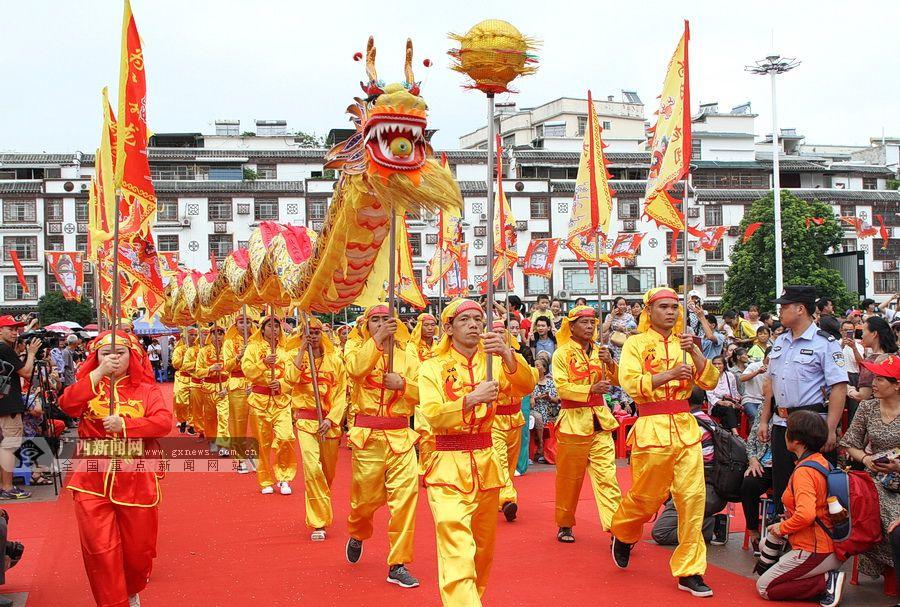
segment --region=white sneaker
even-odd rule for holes
[[[316,542],[320,542],[326,540],[326,531],[323,529],[318,529],[313,531],[311,535],[311,540]]]
[[[266,486],[261,489],[261,493],[264,495],[269,495],[274,493],[274,488],[271,486]]]
[[[248,474],[250,471],[247,467],[244,461],[239,461],[237,465],[236,472],[239,474]]]
[[[292,490],[288,482],[283,481],[278,483],[279,490],[282,495],[292,495]]]
[[[131,595],[129,598],[129,607],[140,607],[141,603],[140,604],[140,599],[138,594],[134,594],[136,595]]]

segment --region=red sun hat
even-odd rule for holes
[[[900,380],[900,356],[892,355],[880,362],[862,361],[860,364],[877,376]]]
[[[13,316],[9,315],[0,316],[0,327],[24,327],[26,323],[17,321]]]

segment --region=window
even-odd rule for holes
[[[701,157],[701,140],[696,138],[691,141],[692,146],[691,155],[691,160],[699,160]]]
[[[529,240],[546,239],[551,238],[551,232],[532,232]]]
[[[254,202],[254,217],[256,221],[270,220],[277,221],[279,217],[279,207],[277,199],[256,199]]]
[[[179,236],[167,234],[166,235],[157,235],[157,250],[160,252],[175,252],[179,251]]]
[[[11,261],[10,251],[16,251],[20,261],[37,261],[37,236],[5,236],[3,239],[4,261]]]
[[[684,278],[684,267],[679,265],[680,266],[671,266],[667,268],[667,285],[673,289],[678,293],[683,293]],[[688,267],[688,285],[693,284],[693,269]],[[691,289],[689,285],[687,289]]]
[[[194,165],[157,165],[151,165],[151,178],[155,181],[190,180],[200,179],[205,180],[207,177],[208,171],[207,167],[198,167]]]
[[[656,272],[654,268],[625,268],[625,269],[612,269],[612,283],[614,295],[643,294],[648,290],[656,286]]]
[[[243,166],[215,166],[208,168],[208,180],[243,180]]]
[[[560,137],[565,137],[565,123],[557,123],[553,124],[543,124],[543,138]]]
[[[679,236],[676,242],[676,248],[678,258],[683,258],[684,250],[684,239],[683,234],[679,234]],[[667,230],[666,235],[666,248],[665,252],[667,256],[670,250],[671,251],[673,235],[673,232]]]
[[[76,222],[83,223],[89,221],[89,213],[87,201],[77,200],[75,202],[75,218]]]
[[[603,121],[602,124],[602,130],[607,131],[611,130],[611,121]]]
[[[233,219],[233,205],[231,199],[217,199],[211,198],[208,202],[208,221],[229,221]]]
[[[22,200],[5,200],[3,203],[3,223],[36,223],[36,201],[32,200],[28,201]]]
[[[708,297],[714,297],[721,296],[724,291],[724,287],[725,279],[723,274],[708,274],[706,277],[706,293]]]
[[[75,236],[75,246],[77,251],[83,252],[87,252],[88,235],[84,234],[80,234]]]
[[[876,260],[887,261],[891,261],[900,259],[900,238],[893,238],[889,239],[887,248],[883,249],[881,246],[881,239],[879,238],[876,245],[873,245],[873,258]]]
[[[618,211],[618,217],[621,219],[637,219],[640,215],[640,201],[637,199],[617,199]]]
[[[720,262],[724,261],[724,240],[720,240],[715,249],[710,251],[706,251],[706,262]]]
[[[28,286],[30,293],[26,296],[18,280],[17,276],[14,275],[10,276],[4,276],[4,298],[6,301],[19,300],[38,300],[37,283],[37,275],[26,275],[25,278],[26,285]]]
[[[262,180],[273,180],[277,179],[277,169],[275,164],[258,164],[256,171],[257,175],[257,179]]]
[[[854,238],[847,238],[841,240],[841,252],[853,252],[858,250],[857,245],[857,240]]]
[[[60,199],[50,199],[45,201],[45,221],[63,221],[63,201]]]
[[[693,186],[697,188],[742,189],[768,189],[770,185],[770,178],[768,173],[757,171],[723,170],[716,171],[703,169],[696,172],[693,176]]]
[[[896,272],[874,272],[874,279],[875,283],[874,288],[876,294],[892,294],[900,292],[900,278]]]
[[[93,280],[85,280],[83,284],[83,297],[90,299],[94,299],[95,295],[94,289],[95,285]]]
[[[878,189],[878,182],[877,178],[864,177],[862,180],[863,186],[863,190],[874,190]]]
[[[322,221],[326,218],[327,204],[327,200],[322,198],[318,199],[310,198],[307,201],[307,221]]]
[[[413,209],[405,212],[405,217],[407,220],[420,221],[422,220],[421,213],[419,209]]]
[[[550,199],[547,197],[533,197],[530,201],[530,219],[549,219],[550,213]]]
[[[596,295],[598,290],[596,274],[594,280],[590,280],[589,274],[587,268],[563,268],[563,289],[574,295]],[[605,294],[608,293],[608,276],[605,268],[600,268],[597,274],[600,276],[600,291]]]
[[[527,296],[537,296],[537,295],[549,293],[551,289],[549,279],[538,276],[531,276],[525,275],[525,288]]]
[[[157,209],[158,213],[157,219],[161,222],[178,222],[178,204],[177,200],[159,200]]]
[[[233,248],[233,238],[231,234],[213,234],[209,236],[209,251],[211,255],[215,255],[217,259],[222,259],[232,252]]]
[[[408,233],[408,240],[413,257],[420,257],[422,254],[422,250],[421,233]]]
[[[577,134],[580,138],[584,136],[586,132],[588,120],[588,116],[578,116],[578,129]]]
[[[852,204],[840,204],[840,215],[850,217],[856,216],[856,206]]]
[[[704,205],[705,225],[708,226],[721,226],[723,219],[723,211],[721,205]]]
[[[64,237],[61,235],[45,235],[45,244],[46,250],[53,251],[64,251]]]
[[[237,245],[238,249],[247,249],[249,246],[249,241],[247,240],[238,240]]]
[[[502,145],[505,150],[511,150],[515,145],[515,134],[509,135],[503,137],[502,141]]]

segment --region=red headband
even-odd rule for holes
[[[674,290],[668,289],[662,289],[655,293],[648,299],[647,303],[648,305],[657,301],[664,299],[673,299],[677,301],[680,300]]]
[[[388,306],[381,304],[372,307],[366,314],[367,319],[377,314],[380,315],[389,315],[389,310]]]
[[[466,311],[473,310],[477,310],[483,314],[484,312],[480,305],[476,302],[472,300],[466,300],[458,306],[453,315],[451,319]]]

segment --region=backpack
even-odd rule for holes
[[[847,472],[840,468],[830,467],[826,468],[817,462],[803,461],[797,466],[811,468],[822,474],[826,480],[828,497],[834,496],[849,514],[847,520],[831,529],[817,517],[816,522],[835,543],[835,556],[842,561],[869,550],[882,540],[882,530],[879,497],[872,478],[866,473],[861,471],[853,471]]]
[[[696,418],[698,423],[711,434],[714,444],[714,453],[712,465],[708,479],[718,495],[729,502],[741,502],[741,487],[744,479],[744,475],[749,465],[749,460],[745,444],[740,438],[716,425],[712,425],[700,418]]]

